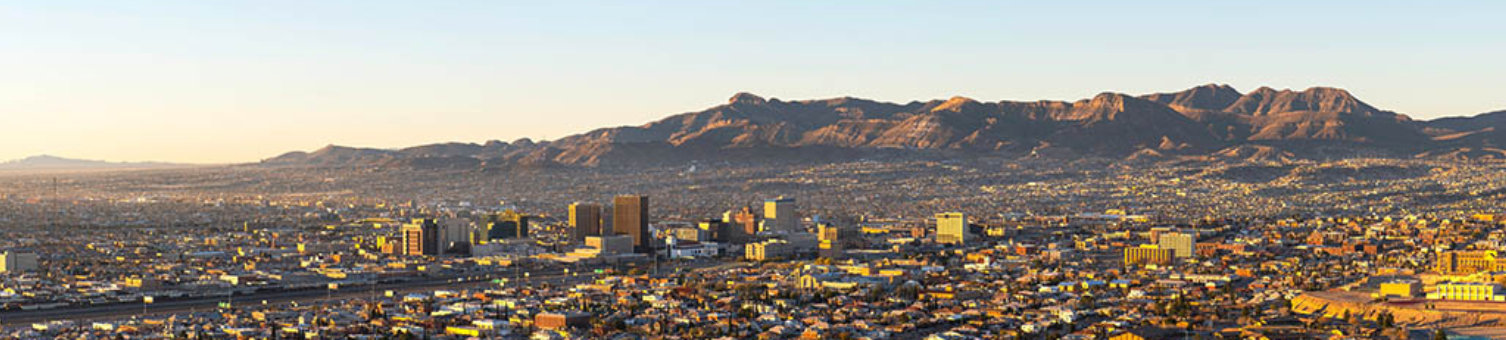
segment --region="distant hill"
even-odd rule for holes
[[[1130,160],[1276,160],[1357,157],[1494,157],[1495,153],[1478,151],[1506,145],[1506,132],[1498,133],[1502,114],[1423,121],[1373,107],[1340,88],[1316,87],[1298,91],[1263,87],[1245,94],[1227,85],[1209,84],[1182,91],[1135,96],[1108,92],[1077,101],[986,102],[968,98],[890,103],[848,97],[817,100],[782,101],[745,93],[734,94],[727,103],[699,111],[678,114],[642,125],[599,129],[550,141],[489,142],[484,144],[446,143],[391,150],[365,149],[331,146],[312,152],[293,152],[263,161],[264,165],[303,166],[400,166],[424,168],[606,166],[703,162],[822,162],[847,159],[992,157],[1101,157]]]
[[[85,170],[116,170],[141,169],[177,168],[194,166],[183,164],[148,162],[108,162],[104,161],[72,159],[47,155],[39,155],[10,161],[0,162],[0,171],[62,171]]]

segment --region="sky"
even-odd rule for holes
[[[602,127],[635,125],[724,103],[738,91],[791,100],[851,96],[896,102],[965,96],[980,100],[1076,100],[1107,91],[1139,94],[1176,91],[1206,83],[1226,83],[1246,92],[1265,85],[1276,88],[1342,87],[1374,106],[1422,119],[1506,110],[1506,2],[1500,1],[825,1],[144,1],[62,1],[0,2],[0,135],[0,160],[43,154],[85,159],[201,163],[249,163],[294,150],[310,151],[327,145],[391,148],[442,142],[557,138]]]

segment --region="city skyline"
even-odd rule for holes
[[[1500,99],[1506,3],[1436,2],[946,2],[511,2],[290,1],[122,3],[68,1],[0,4],[0,124],[10,127],[0,142],[0,339],[1049,339],[1076,340],[1215,339],[1506,339],[1506,102]]]
[[[1394,3],[1258,4],[1161,3],[1156,6],[1106,3],[1042,4],[879,4],[861,7],[789,3],[750,5],[679,3],[651,6],[474,3],[424,7],[385,2],[354,6],[338,4],[251,3],[214,5],[185,3],[141,7],[83,2],[6,5],[0,9],[7,44],[0,59],[0,101],[9,102],[7,124],[21,128],[1,138],[0,160],[44,154],[85,159],[195,163],[244,163],[331,144],[383,148],[446,142],[556,138],[597,128],[639,124],[721,103],[730,94],[744,91],[787,100],[851,96],[894,102],[966,96],[980,100],[1077,100],[1104,91],[1138,94],[1173,91],[1205,83],[1226,83],[1246,92],[1261,86],[1301,89],[1313,86],[1345,87],[1374,106],[1424,119],[1477,114],[1506,108],[1494,95],[1503,89],[1489,81],[1506,74],[1491,62],[1506,55],[1499,40],[1498,4],[1466,3],[1430,5]],[[1273,11],[1284,6],[1300,6],[1303,11]]]

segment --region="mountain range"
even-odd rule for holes
[[[721,105],[698,111],[678,114],[639,126],[603,128],[550,141],[530,141],[432,144],[393,150],[330,146],[311,152],[292,152],[261,161],[267,166],[398,166],[422,168],[455,168],[525,166],[621,166],[699,162],[819,162],[872,158],[1037,157],[1100,157],[1131,160],[1279,160],[1357,157],[1417,157],[1506,158],[1506,111],[1425,121],[1373,107],[1340,88],[1318,87],[1297,91],[1262,87],[1244,94],[1227,85],[1208,84],[1178,92],[1135,95],[1107,92],[1079,101],[985,102],[963,97],[898,104],[848,97],[818,100],[783,101],[740,92]]]
[[[61,170],[112,170],[173,168],[188,167],[193,165],[152,162],[113,162],[90,160],[73,159],[47,155],[38,155],[4,162],[0,162],[0,170],[9,171],[21,171],[44,170],[48,171]]]

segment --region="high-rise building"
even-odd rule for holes
[[[569,224],[572,228],[572,239],[582,239],[587,236],[600,236],[602,223],[601,210],[601,206],[596,204],[584,203],[577,202],[570,205],[568,213]]]
[[[1194,234],[1186,232],[1167,232],[1159,234],[1158,244],[1161,248],[1174,250],[1173,251],[1176,258],[1186,258],[1194,256],[1196,250],[1195,246],[1196,242],[1196,238]]]
[[[439,245],[441,253],[460,254],[465,254],[467,255],[471,253],[471,247],[475,242],[473,222],[467,219],[455,218],[446,218],[439,221]]]
[[[817,232],[818,240],[823,241],[839,241],[841,231],[839,227],[831,224],[824,223],[817,226]]]
[[[729,241],[735,243],[746,243],[751,241],[758,232],[758,219],[749,206],[744,206],[740,210],[730,211],[724,214],[723,221],[731,225],[728,230],[732,233],[729,237]]]
[[[825,258],[837,258],[841,256],[843,252],[841,240],[841,229],[834,225],[824,223],[817,225],[817,237],[819,242],[818,249],[818,256]]]
[[[613,233],[633,236],[635,251],[642,253],[649,253],[653,244],[648,239],[651,235],[648,230],[649,220],[649,196],[633,195],[621,195],[614,198],[613,207]]]
[[[963,244],[967,242],[968,226],[968,222],[964,213],[958,212],[949,212],[947,213],[940,213],[935,215],[937,229],[936,238],[936,242],[948,244]]]
[[[766,231],[780,231],[793,232],[799,230],[799,219],[796,210],[796,203],[794,199],[782,197],[766,200],[764,206],[764,211],[765,227]]]
[[[436,255],[440,254],[440,230],[438,222],[432,219],[414,219],[412,223],[404,224],[401,228],[401,232],[403,239],[403,244],[401,254],[408,255]]]
[[[381,253],[388,254],[394,254],[400,251],[394,243],[388,241],[388,236],[378,236],[376,239],[376,247]]]

